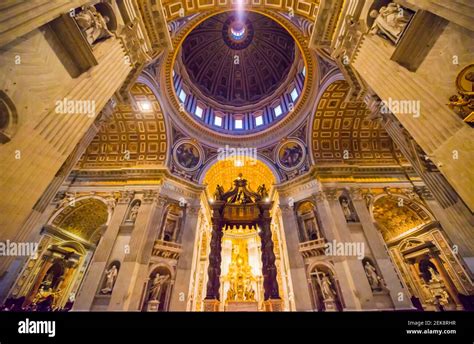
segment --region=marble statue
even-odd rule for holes
[[[152,285],[150,289],[150,294],[149,301],[158,301],[163,284],[168,280],[170,276],[168,275],[161,275],[157,273],[153,280]]]
[[[394,3],[390,3],[386,6],[381,7],[379,11],[376,10],[372,10],[369,15],[375,19],[374,23],[370,31],[373,34],[382,33],[389,37],[395,44],[401,36],[411,17],[408,11],[406,10],[398,4]]]
[[[134,222],[135,222],[140,206],[140,204],[139,203],[135,203],[135,204],[131,209],[128,216],[127,221]]]
[[[352,211],[350,207],[349,200],[348,202],[347,198],[343,197],[341,200],[341,204],[344,215],[346,219],[346,221],[353,221],[354,219],[354,217]]]
[[[94,6],[88,5],[90,6],[84,6],[81,12],[76,15],[75,19],[79,27],[83,33],[90,45],[92,45],[100,39],[108,38],[112,36],[112,33],[108,30],[107,25],[110,19],[106,16],[102,16],[97,10]]]
[[[118,270],[116,266],[112,265],[110,269],[106,271],[105,275],[106,275],[105,285],[103,289],[100,291],[104,294],[110,294],[112,291],[118,274]]]
[[[382,279],[378,274],[374,266],[368,261],[365,262],[364,269],[366,274],[370,285],[373,291],[374,290],[381,289],[382,285]]]
[[[321,280],[320,284],[323,298],[326,302],[328,300],[332,301],[335,300],[336,296],[336,292],[333,288],[332,283],[327,275],[328,274],[323,274]]]

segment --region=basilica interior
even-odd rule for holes
[[[361,311],[461,311],[474,309],[474,140],[474,2],[465,0],[48,0],[0,2],[0,300],[1,310],[46,311],[164,311],[249,312],[307,311],[322,312]],[[36,244],[30,255],[12,249],[28,243]]]

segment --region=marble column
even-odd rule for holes
[[[262,263],[262,271],[264,278],[264,296],[265,300],[280,299],[277,277],[277,271],[275,263],[274,244],[273,245],[271,226],[271,218],[269,212],[271,205],[270,203],[260,203],[259,207],[261,211],[261,215],[259,220],[260,230],[259,234],[261,239]]]
[[[146,190],[142,197],[141,204],[130,239],[129,247],[130,251],[126,256],[120,268],[112,293],[108,310],[114,310],[118,311],[127,310],[133,310],[138,311],[140,308],[140,302],[142,295],[148,276],[148,264],[159,227],[159,223],[163,214],[163,208],[165,204],[165,200],[158,196],[157,190]]]
[[[222,247],[223,225],[224,225],[222,215],[224,202],[220,201],[215,201],[211,204],[212,212],[212,230],[210,247],[208,271],[208,278],[206,292],[206,296],[204,302],[204,307],[205,311],[217,311],[219,306],[220,296],[219,292],[220,288],[221,263],[222,259],[221,254]]]
[[[336,273],[336,277],[340,284],[343,300],[345,310],[360,310],[366,308],[374,308],[372,304],[372,295],[370,285],[365,277],[365,273],[361,261],[354,256],[327,256],[333,263]],[[317,210],[323,227],[327,242],[331,244],[338,243],[351,243],[353,240],[338,199],[339,193],[336,189],[330,189],[325,191],[319,191],[315,197]]]
[[[395,269],[394,263],[387,252],[386,248],[381,235],[375,226],[366,205],[366,203],[362,196],[360,189],[351,189],[351,196],[352,202],[361,224],[371,252],[377,263],[379,269],[385,282],[395,309],[413,309],[408,291],[402,286],[400,279]]]
[[[131,200],[133,199],[133,192],[126,192],[121,192],[121,196],[116,205],[105,232],[99,242],[95,251],[83,280],[81,287],[76,296],[76,300],[72,309],[76,311],[87,311],[91,309],[92,304],[100,286],[104,272],[108,268],[107,265],[110,255],[112,251],[121,226],[123,222]]]
[[[170,302],[170,311],[185,311],[189,310],[188,304],[190,300],[193,264],[193,260],[196,256],[195,254],[199,247],[198,243],[199,235],[197,235],[199,228],[199,217],[200,205],[198,201],[196,204],[191,204],[186,206],[186,217],[183,225],[181,239],[182,250],[177,265],[176,276]]]
[[[307,277],[305,264],[302,256],[299,250],[298,224],[296,218],[293,208],[288,205],[284,204],[280,205],[281,215],[287,250],[288,251],[289,271],[294,298],[294,303],[297,311],[308,311],[313,309],[310,293],[310,288]]]

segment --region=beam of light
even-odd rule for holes
[[[244,1],[246,0],[236,0],[236,16],[238,21],[244,22]]]

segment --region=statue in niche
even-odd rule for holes
[[[336,298],[336,293],[334,289],[331,281],[327,274],[323,273],[321,278],[320,285],[324,301],[334,301]]]
[[[150,289],[149,301],[158,301],[163,284],[171,277],[168,275],[161,275],[157,273],[154,278]]]
[[[408,10],[402,7],[398,4],[392,2],[385,6],[381,7],[378,11],[374,9],[369,14],[371,18],[375,18],[374,23],[369,33],[376,34],[380,33],[389,38],[393,43],[397,43],[410,20],[412,15]]]
[[[305,221],[304,225],[305,227],[306,233],[309,240],[316,240],[318,237],[317,233],[315,229],[315,225],[313,219],[308,219],[310,220]]]
[[[349,200],[345,197],[341,197],[340,201],[345,218],[347,222],[355,222],[355,216],[351,208],[351,206]]]
[[[163,236],[163,240],[167,241],[171,241],[173,238],[175,230],[176,224],[176,222],[172,220],[168,219],[167,220],[164,229]]]
[[[111,294],[118,274],[118,270],[115,264],[113,265],[112,265],[110,269],[106,271],[105,276],[106,276],[104,286],[105,287],[101,289],[101,293],[104,294]]]
[[[129,222],[133,222],[134,223],[137,217],[140,206],[140,203],[138,202],[137,201],[131,209],[127,218],[128,223]]]
[[[364,268],[367,277],[372,290],[381,290],[383,286],[383,281],[381,277],[378,274],[375,267],[367,260],[365,263]]]
[[[89,44],[92,45],[98,41],[98,40],[110,38],[112,34],[107,27],[107,23],[110,21],[109,17],[103,16],[94,6],[90,5],[83,7],[81,12],[75,16],[76,22],[83,33]]]

